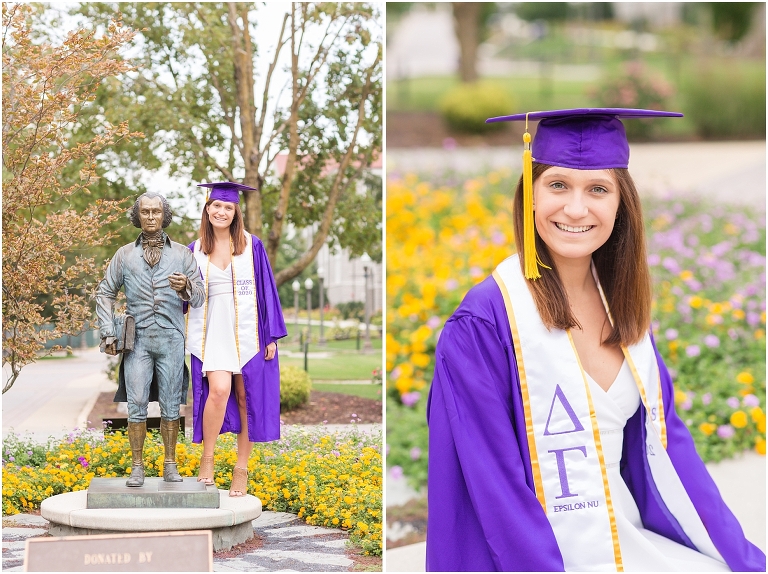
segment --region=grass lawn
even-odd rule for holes
[[[593,82],[575,81],[563,81],[555,78],[543,83],[538,78],[524,77],[495,77],[483,79],[483,82],[497,85],[511,95],[515,109],[564,109],[594,104],[587,91],[593,87]],[[434,76],[387,82],[387,105],[389,110],[406,111],[434,111],[438,109],[438,103],[443,95],[460,82],[457,76]]]
[[[313,383],[312,390],[324,392],[331,392],[352,395],[368,399],[381,400],[382,385],[378,384],[317,384]]]
[[[350,338],[352,339],[340,340],[327,339],[326,344],[322,346],[315,342],[310,343],[310,352],[321,351],[357,351],[357,338]],[[281,349],[285,349],[298,352],[300,350],[298,341],[294,342],[293,338],[296,331],[293,323],[287,326],[288,336],[278,343]],[[378,333],[372,327],[370,331],[371,339],[371,345],[373,349],[382,349],[382,340]],[[313,324],[312,329],[312,337],[318,340],[320,332],[319,326]],[[364,344],[364,331],[360,332],[360,349]],[[299,324],[299,332],[307,329],[306,325]],[[324,334],[327,338],[329,331],[329,327],[325,327]]]
[[[765,84],[765,60],[739,60],[732,58],[709,58],[705,60],[683,55],[672,58],[666,53],[644,54],[642,60],[651,76],[663,76],[674,90],[665,109],[686,111],[691,109],[701,74],[712,74],[713,82],[728,83],[736,79],[739,89]],[[509,95],[513,103],[509,113],[531,110],[594,107],[601,105],[593,94],[604,80],[561,80],[554,76],[553,67],[549,66],[550,73],[542,77],[537,74],[529,76],[485,77],[480,81],[498,86]],[[389,111],[438,111],[441,98],[460,82],[457,76],[432,76],[391,81],[387,82],[387,106]],[[698,128],[693,117],[657,120],[656,137],[675,139],[693,137]],[[594,61],[601,66],[603,79],[623,74],[623,68],[627,61],[627,56],[612,52]],[[587,63],[578,59],[561,57],[555,63]],[[535,54],[526,54],[532,59],[537,59]]]
[[[382,368],[382,356],[380,350],[369,354],[363,354],[355,351],[334,353],[331,358],[308,358],[308,372],[313,381],[320,380],[371,380],[373,370]],[[299,357],[280,357],[280,365],[291,365],[303,368],[304,364],[303,356]],[[317,345],[314,350],[318,350]]]

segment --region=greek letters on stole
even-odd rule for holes
[[[259,352],[258,323],[258,311],[256,295],[255,274],[251,235],[245,232],[246,244],[244,252],[239,255],[232,255],[232,276],[234,295],[237,352],[241,369]],[[210,257],[202,252],[200,238],[195,242],[194,254],[202,274],[206,293],[205,305],[197,309],[190,307],[187,316],[186,343],[187,351],[204,361],[208,303],[208,284]]]
[[[587,380],[569,331],[547,328],[542,322],[521,270],[518,256],[514,255],[501,263],[492,274],[503,295],[517,360],[535,493],[547,516],[561,550],[566,571],[623,571],[620,544],[596,416]],[[646,411],[646,455],[654,482],[665,504],[699,552],[724,562],[711,540],[678,476],[666,451],[666,438],[661,387],[655,352],[648,333],[639,344],[622,349],[638,388]],[[598,281],[598,287],[610,317],[606,301]]]

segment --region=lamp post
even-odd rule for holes
[[[292,289],[294,293],[295,320],[295,332],[294,339],[298,341],[299,339],[299,329],[298,325],[299,317],[299,298],[300,284],[298,280],[294,280],[292,284]]]
[[[323,346],[326,342],[324,335],[324,279],[325,271],[322,266],[317,269],[317,275],[319,280],[320,298],[319,302],[320,316],[320,329],[319,344]]]
[[[311,278],[307,278],[304,283],[306,291],[307,301],[307,307],[308,317],[307,321],[308,329],[308,340],[311,335],[311,292],[314,284]]]
[[[363,352],[365,353],[369,352],[372,348],[370,340],[370,319],[369,296],[368,282],[369,274],[369,266],[372,261],[367,252],[362,255],[361,260],[364,270],[364,305],[365,327],[365,338],[363,348]],[[372,274],[372,267],[371,269],[371,276]]]

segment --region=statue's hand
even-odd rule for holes
[[[188,284],[188,280],[187,276],[182,273],[176,272],[168,277],[169,282],[172,289],[180,293],[186,289]]]
[[[101,346],[106,354],[111,355],[117,355],[118,353],[116,346],[116,337],[107,337],[102,339]]]

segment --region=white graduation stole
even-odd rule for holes
[[[241,369],[259,352],[258,319],[258,310],[256,297],[255,274],[251,235],[245,232],[246,244],[244,252],[239,255],[232,255],[232,278],[234,294],[236,338],[238,356]],[[203,275],[206,297],[204,305],[199,308],[189,307],[187,315],[186,336],[186,350],[204,362],[208,303],[208,284],[210,257],[202,252],[200,238],[194,245],[194,256]]]
[[[535,492],[549,520],[562,554],[566,571],[623,571],[619,539],[597,421],[588,383],[569,331],[547,328],[542,322],[520,267],[518,255],[513,255],[498,266],[493,274],[503,296],[513,339],[518,368]],[[654,481],[666,505],[699,552],[724,562],[711,540],[678,476],[666,451],[666,433],[659,371],[653,346],[648,332],[639,344],[622,348],[646,409],[646,454]],[[607,303],[598,282],[598,287],[607,310]]]

